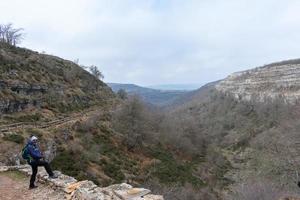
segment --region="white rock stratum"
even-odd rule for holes
[[[279,97],[283,98],[286,102],[293,103],[297,102],[300,97],[300,63],[291,61],[287,61],[264,66],[253,69],[240,72],[234,73],[221,81],[215,86],[217,90],[227,94],[231,94],[237,99],[249,101],[250,100],[256,100],[261,102],[268,100],[273,100]]]

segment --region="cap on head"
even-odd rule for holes
[[[33,141],[37,141],[39,139],[35,136],[32,136],[30,140]]]

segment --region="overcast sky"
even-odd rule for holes
[[[26,34],[25,39],[21,46],[55,55],[72,60],[79,59],[79,63],[85,65],[97,65],[104,74],[106,82],[134,83],[146,86],[160,84],[176,84],[204,83],[221,79],[233,72],[251,68],[272,62],[287,59],[300,57],[300,0],[154,0],[0,0],[0,23],[12,22],[17,27],[24,27]]]

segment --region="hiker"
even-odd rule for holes
[[[57,178],[57,177],[53,172],[50,167],[49,163],[41,159],[45,158],[44,157],[39,148],[37,142],[38,142],[38,138],[36,136],[32,136],[29,140],[26,146],[23,148],[22,153],[22,157],[27,160],[28,164],[31,165],[32,169],[32,173],[30,181],[29,189],[33,189],[37,187],[34,183],[35,183],[36,176],[38,171],[38,167],[40,166],[44,166],[49,176],[49,178]]]

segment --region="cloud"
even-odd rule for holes
[[[300,27],[300,4],[297,0],[278,1],[268,0],[262,1],[230,0],[226,1],[216,0],[174,0],[170,1],[166,0],[66,0],[62,1],[56,0],[49,1],[41,0],[17,0],[1,1],[0,23],[13,22],[16,26],[25,28],[27,35],[23,45],[36,50],[43,51],[73,60],[79,58],[81,64],[89,65],[93,64],[98,66],[105,76],[105,81],[112,82],[126,82],[147,85],[175,83],[202,83],[216,80],[222,78],[233,72],[285,59],[299,57]]]

